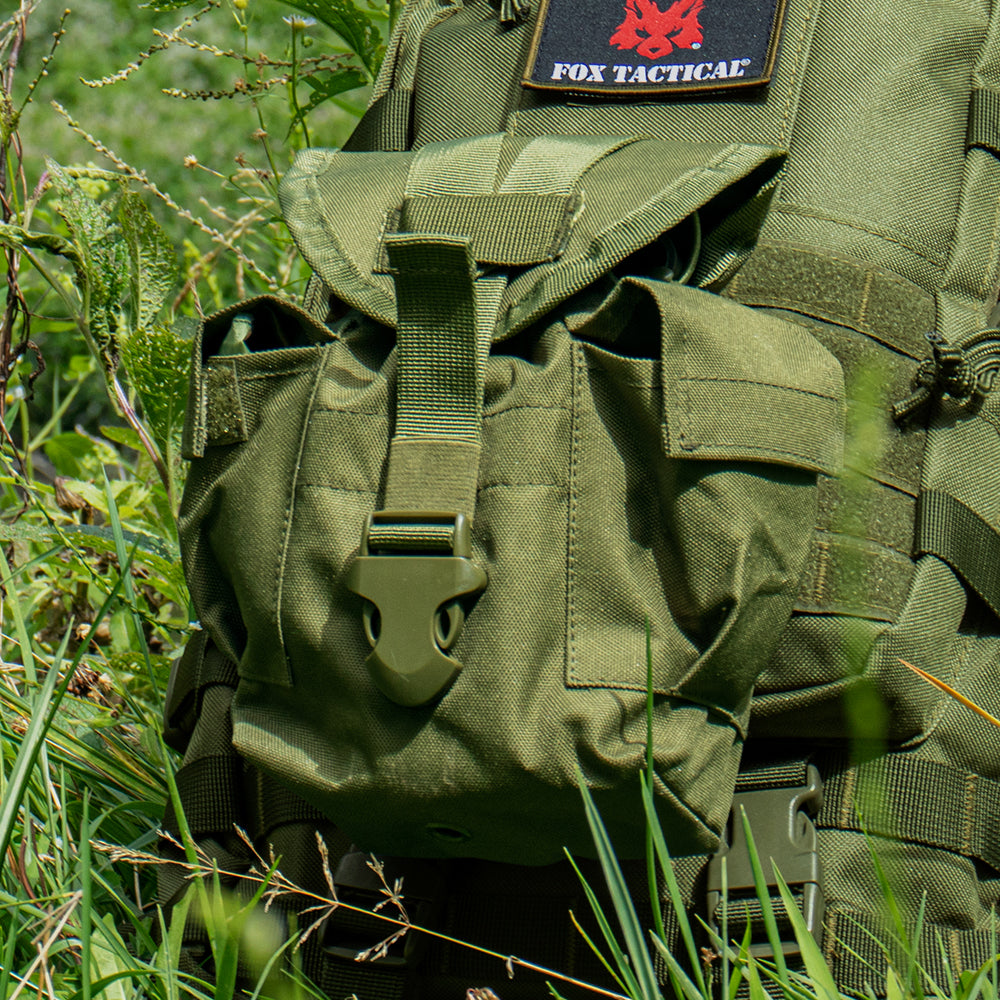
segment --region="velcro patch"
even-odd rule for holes
[[[543,0],[523,84],[533,88],[597,94],[642,95],[716,90],[765,84],[770,79],[779,39],[784,0]]]

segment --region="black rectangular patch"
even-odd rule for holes
[[[769,81],[775,59],[785,0],[543,0],[523,84],[533,88],[596,94],[665,94],[760,85]]]

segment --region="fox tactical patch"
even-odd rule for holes
[[[784,0],[543,0],[524,81],[528,87],[584,93],[663,94],[764,84],[769,81],[777,49]]]

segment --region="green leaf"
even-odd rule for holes
[[[841,995],[836,985],[829,967],[816,941],[806,926],[803,916],[779,871],[775,867],[775,876],[787,915],[791,923],[807,974],[811,980],[817,996],[823,1000],[840,1000]]]
[[[303,83],[312,88],[313,93],[308,102],[300,107],[290,123],[290,128],[301,122],[313,111],[324,103],[341,94],[363,86],[368,82],[365,74],[358,67],[348,67],[319,75],[308,75],[301,78]]]
[[[117,348],[120,310],[127,296],[130,283],[130,273],[128,249],[116,219],[123,187],[120,183],[107,199],[96,201],[79,181],[54,161],[47,160],[47,167],[54,187],[59,195],[57,210],[69,229],[73,246],[77,254],[76,281],[93,345],[106,372],[111,375],[117,366]]]
[[[695,979],[698,992],[704,997],[710,995],[702,972],[700,959],[693,932],[662,829],[656,809],[649,777],[652,773],[651,769],[641,781],[642,801],[646,816],[647,825],[663,879],[668,891],[688,957]]]
[[[152,325],[177,278],[177,263],[173,248],[165,232],[152,215],[141,196],[133,192],[126,192],[121,199],[119,218],[124,238],[129,250],[133,328],[136,333]]]
[[[711,997],[711,992],[700,992],[665,943],[655,935],[652,939],[655,947],[666,964],[671,975],[671,980],[687,1000],[704,1000]]]
[[[36,249],[69,259],[74,265],[81,266],[80,258],[73,243],[55,234],[35,232],[7,222],[0,222],[0,244],[15,250]]]
[[[646,936],[640,924],[625,880],[607,832],[582,773],[577,766],[577,779],[583,799],[588,823],[609,892],[618,918],[629,959],[640,989],[641,1000],[660,1000],[661,996],[650,953],[646,943]]]
[[[370,79],[374,79],[384,54],[384,45],[374,17],[366,14],[357,8],[352,0],[281,0],[286,4],[307,15],[314,17],[337,33],[357,56],[367,71]]]
[[[581,884],[591,910],[619,972],[615,972],[599,952],[598,957],[602,964],[609,972],[621,989],[633,997],[637,997],[639,993],[639,985],[631,968],[627,958],[616,938],[598,897],[580,870],[572,856],[567,851],[567,858]],[[584,939],[593,949],[593,944],[588,937]]]
[[[761,861],[745,809],[740,807],[740,818],[742,822],[752,869],[756,893],[762,909],[762,914],[768,940],[771,947],[779,981],[783,984],[788,982],[787,967],[782,949],[767,880],[764,875]]]
[[[44,445],[44,452],[60,474],[75,479],[86,479],[91,467],[87,460],[93,456],[96,448],[94,441],[86,436],[75,431],[69,431],[51,437]]]
[[[165,448],[166,442],[180,434],[185,412],[191,356],[191,341],[177,334],[174,329],[163,324],[151,324],[135,330],[129,340],[121,344],[121,357],[131,384],[140,397],[146,419],[158,443]]]

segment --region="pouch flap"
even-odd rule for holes
[[[734,208],[772,179],[784,156],[778,149],[763,146],[658,140],[623,136],[555,136],[525,137],[497,134],[428,145],[413,153],[310,151],[301,152],[281,183],[279,194],[283,213],[303,257],[337,297],[387,325],[396,326],[395,289],[382,249],[387,233],[424,232],[468,238],[478,265],[519,271],[507,290],[499,314],[495,338],[513,335],[728,190]],[[747,191],[731,191],[742,183]]]
[[[844,375],[838,360],[803,327],[695,288],[658,282],[647,282],[660,307],[662,326],[662,374],[664,394],[664,446],[668,453],[680,457],[726,460],[765,460],[832,475],[840,470],[843,460],[845,409]]]

